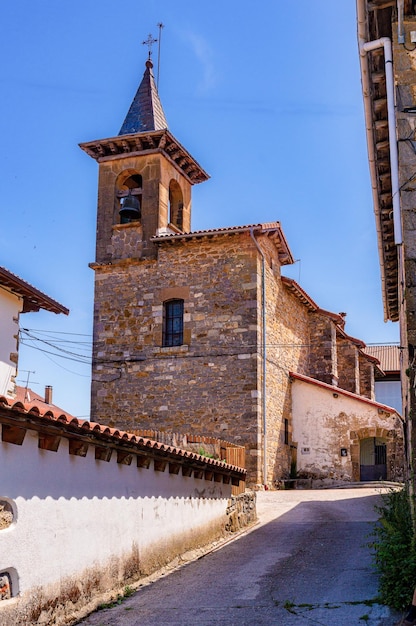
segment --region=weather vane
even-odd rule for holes
[[[158,40],[154,38],[153,38],[152,34],[149,34],[147,40],[143,41],[142,44],[148,46],[148,57],[150,61],[152,53],[152,48],[153,44],[157,42]]]

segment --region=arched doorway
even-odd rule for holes
[[[387,440],[379,437],[369,437],[360,440],[360,481],[369,481],[386,480],[387,476]]]

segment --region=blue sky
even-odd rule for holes
[[[248,0],[196,3],[183,0],[134,1],[130,0],[16,0],[0,5],[1,110],[1,193],[0,263],[72,310],[69,317],[44,312],[22,315],[21,324],[32,336],[22,340],[19,381],[24,381],[30,369],[30,386],[40,395],[48,383],[54,387],[54,402],[75,416],[89,416],[90,368],[86,359],[92,334],[93,272],[87,265],[94,260],[97,181],[97,164],[78,148],[78,143],[117,135],[144,71],[148,48],[141,43],[149,33],[158,36],[157,23],[163,22],[160,65],[159,89],[170,130],[211,176],[209,181],[193,188],[193,230],[279,220],[298,263],[284,271],[297,281],[323,309],[347,312],[347,332],[369,343],[398,341],[398,326],[383,321],[379,264],[366,149],[356,35],[355,0],[299,0],[295,3],[266,0],[256,7]],[[33,339],[33,335],[66,349],[65,359],[54,356],[49,344]],[[157,70],[157,44],[153,56]]]

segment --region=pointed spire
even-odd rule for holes
[[[146,69],[139,87],[122,126],[119,135],[123,135],[151,131],[167,129],[167,123],[157,90],[152,70],[153,64],[150,58],[146,62]]]

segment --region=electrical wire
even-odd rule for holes
[[[112,367],[138,362],[159,360],[160,355],[145,355],[117,358],[98,358],[92,361],[91,352],[91,342],[67,342],[74,345],[74,349],[70,350],[58,345],[61,341],[54,338],[51,331],[30,330],[22,328],[20,332],[20,340],[21,344],[41,352],[54,363],[69,372],[84,377],[89,377],[69,370],[53,361],[52,356],[58,358],[90,366],[93,362],[95,366]],[[227,351],[216,352],[215,348],[222,344],[210,344],[211,351],[198,353],[193,349],[192,353],[166,354],[162,358],[174,359],[183,358],[214,358],[238,356],[248,350],[258,349],[256,344],[248,344],[237,348],[230,347]],[[294,349],[311,348],[313,344],[307,343],[269,343],[265,346],[270,349],[276,348],[281,349]],[[382,343],[368,343],[367,347],[382,345],[400,345],[396,342],[386,342]],[[89,347],[88,354],[83,354],[74,350],[82,346]],[[78,333],[56,333],[79,336],[91,336]],[[32,333],[38,333],[47,336],[49,340],[38,337]],[[41,343],[41,347],[35,343]]]

